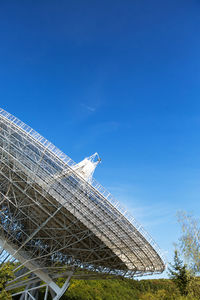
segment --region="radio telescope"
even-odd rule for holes
[[[78,278],[96,278],[112,276],[122,276],[130,278],[137,276],[163,272],[165,268],[165,263],[159,248],[145,230],[136,221],[93,177],[93,173],[100,160],[97,153],[76,164],[71,159],[43,137],[21,121],[4,110],[0,108],[0,269],[9,261],[15,276],[7,282],[6,289],[19,299],[38,299],[38,292],[41,287],[44,291],[44,300],[50,292],[53,300],[59,300],[68,287],[71,277]],[[62,288],[55,281],[60,277],[66,278]]]

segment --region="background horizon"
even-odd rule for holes
[[[177,211],[183,210],[192,213],[195,217],[200,218],[200,185],[200,142],[199,138],[200,124],[200,59],[199,18],[200,2],[181,0],[175,2],[170,0],[165,3],[155,0],[150,2],[142,0],[132,1],[74,1],[73,3],[48,1],[43,1],[39,3],[10,1],[0,4],[1,45],[0,50],[0,88],[1,107],[20,119],[53,143],[75,161],[78,162],[97,151],[102,159],[93,176],[119,200],[144,227],[158,244],[170,262],[173,257],[174,245],[180,236],[180,227],[176,218]],[[165,272],[160,277],[167,277]]]

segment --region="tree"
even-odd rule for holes
[[[11,299],[11,297],[8,292],[6,292],[5,288],[7,281],[13,279],[13,273],[9,264],[10,263],[0,264],[0,300],[7,300]]]
[[[187,268],[186,264],[183,264],[183,262],[179,257],[178,251],[176,250],[175,249],[174,258],[174,264],[170,264],[169,273],[170,277],[176,285],[179,290],[181,295],[186,296],[188,295],[190,283],[192,277],[188,269]]]
[[[179,238],[180,244],[180,248],[188,264],[192,270],[196,273],[200,273],[200,220],[195,218],[191,215],[184,212],[179,212],[178,215],[178,222],[180,223],[182,231],[182,235],[180,239]]]

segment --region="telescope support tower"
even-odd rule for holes
[[[15,249],[13,245],[9,244],[6,240],[0,237],[0,248],[3,249],[18,261],[21,263],[20,267],[22,266],[28,269],[32,272],[38,277],[30,279],[24,290],[20,292],[12,294],[12,296],[16,296],[21,294],[20,300],[38,300],[37,294],[39,289],[46,286],[45,291],[44,300],[46,300],[49,292],[50,292],[52,296],[52,300],[59,300],[60,298],[65,292],[69,286],[70,280],[73,274],[73,271],[65,272],[65,275],[67,275],[67,278],[61,289],[58,285],[57,285],[53,279],[44,271],[27,257],[25,257],[25,253],[20,253],[20,251]],[[14,288],[19,288],[22,286],[21,283],[15,284]],[[45,283],[41,285],[41,281]],[[6,289],[9,290],[9,288]],[[12,288],[13,290],[13,285]]]

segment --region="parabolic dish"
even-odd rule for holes
[[[51,292],[55,299],[59,299],[69,284],[69,280],[71,276],[99,277],[103,275],[117,275],[129,277],[162,272],[166,267],[160,250],[154,241],[136,220],[126,212],[123,208],[92,176],[93,172],[98,161],[95,160],[96,155],[88,158],[77,164],[52,144],[24,123],[4,110],[0,109],[0,242],[1,250],[0,263],[8,261],[13,262],[15,278],[7,283],[7,289],[10,290],[24,286],[26,287],[21,297],[25,297],[25,293],[32,299],[36,299],[33,292],[38,288],[37,282],[42,282]],[[54,282],[61,272],[65,276],[69,276],[62,293]]]

